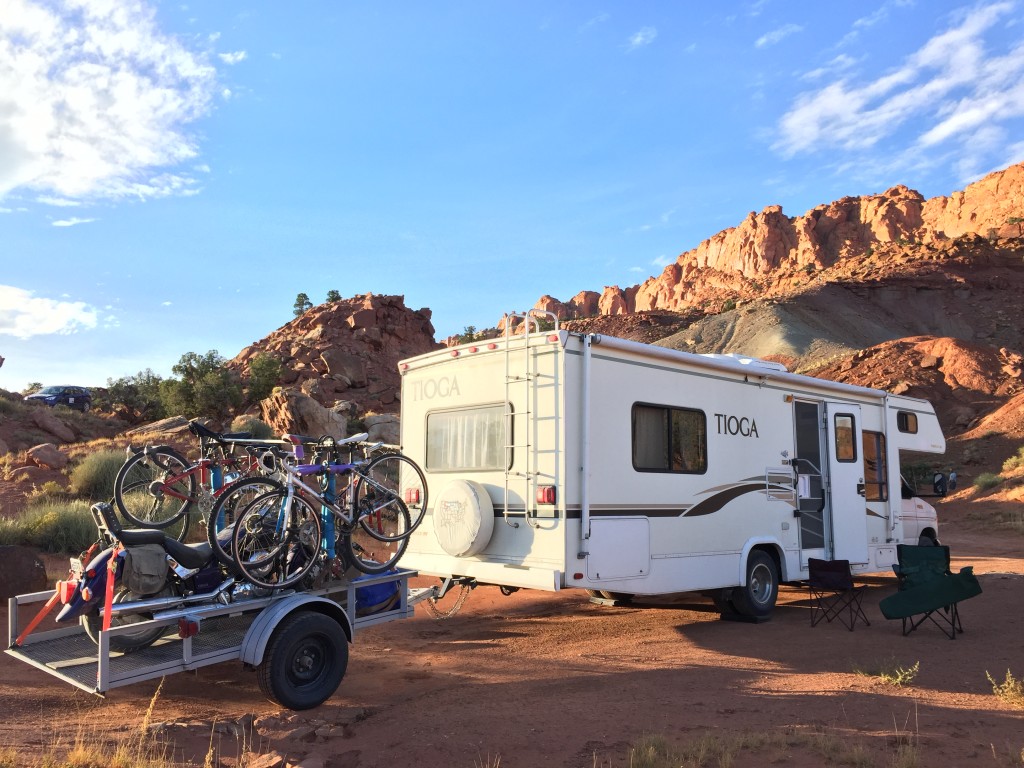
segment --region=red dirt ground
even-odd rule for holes
[[[577,590],[556,594],[520,592],[504,598],[494,587],[477,589],[457,616],[438,622],[419,607],[414,618],[363,630],[352,647],[348,673],[337,693],[324,705],[303,713],[281,711],[261,696],[253,673],[234,662],[166,678],[151,718],[178,758],[202,766],[212,740],[220,765],[236,765],[239,744],[252,746],[246,765],[335,768],[489,766],[617,767],[630,765],[630,746],[643,736],[658,735],[681,748],[710,734],[734,745],[742,733],[768,743],[733,755],[734,766],[783,762],[794,767],[858,761],[858,765],[890,766],[901,743],[916,749],[919,765],[1021,765],[1024,746],[1024,711],[995,697],[985,675],[1024,677],[1024,536],[987,527],[976,507],[967,519],[953,500],[940,508],[943,541],[952,546],[956,565],[974,564],[985,593],[961,605],[965,633],[952,642],[930,625],[902,638],[899,623],[883,619],[876,604],[896,587],[891,577],[870,579],[864,604],[872,625],[850,632],[837,623],[810,627],[806,590],[784,587],[773,619],[759,626],[721,621],[706,599],[689,595],[657,605],[621,607],[594,604]],[[0,676],[0,745],[17,747],[27,766],[39,762],[41,754],[82,734],[93,740],[117,740],[136,731],[158,684],[153,681],[115,690],[104,700],[79,691],[5,655]],[[919,662],[920,670],[911,683],[900,688],[854,670],[876,670],[891,662],[905,668]],[[61,563],[48,563],[58,576]]]

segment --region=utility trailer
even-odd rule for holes
[[[855,574],[886,571],[896,561],[896,544],[937,542],[938,525],[933,507],[908,491],[897,467],[905,452],[944,453],[946,443],[931,404],[923,400],[791,373],[782,364],[734,355],[701,355],[604,336],[544,329],[529,315],[507,316],[505,336],[428,353],[400,362],[403,449],[423,467],[432,490],[429,508],[402,561],[405,567],[466,583],[549,590],[578,587],[608,598],[692,592],[708,593],[725,612],[758,620],[774,608],[779,583],[806,580],[809,558],[848,559]],[[520,334],[507,329],[517,317]]]
[[[349,645],[358,629],[413,616],[415,603],[431,595],[432,588],[410,590],[408,581],[416,572],[400,570],[390,573],[331,583],[323,588],[301,592],[286,590],[263,595],[242,585],[239,596],[229,603],[200,603],[154,612],[152,620],[115,626],[99,633],[97,645],[80,625],[32,633],[25,618],[36,606],[54,598],[52,590],[9,598],[9,646],[6,653],[83,690],[101,695],[114,688],[237,659],[256,671],[260,687],[268,697],[291,709],[306,709],[319,705],[334,693],[346,671]],[[151,646],[127,654],[110,650],[110,640],[118,634],[137,632],[145,626],[166,626],[168,633]],[[363,596],[394,583],[398,594],[384,606],[363,606]],[[33,606],[22,613],[22,606]]]

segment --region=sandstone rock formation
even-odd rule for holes
[[[950,196],[925,200],[921,194],[900,184],[880,194],[846,198],[814,208],[801,216],[789,218],[777,204],[749,214],[738,226],[721,231],[680,256],[660,274],[632,287],[607,286],[600,295],[584,290],[565,303],[546,295],[535,306],[556,312],[563,318],[624,314],[648,310],[680,311],[709,305],[716,312],[727,299],[791,295],[801,289],[812,276],[839,264],[869,259],[881,248],[889,253],[916,245],[915,255],[926,260],[931,253],[947,251],[952,241],[965,238],[1019,238],[1024,236],[1024,163],[989,175]]]
[[[398,360],[436,349],[430,309],[410,310],[404,305],[404,297],[367,294],[314,307],[263,339],[242,350],[229,364],[247,378],[251,361],[258,354],[272,355],[283,365],[278,384],[294,389],[329,409],[341,402],[355,403],[360,412],[396,412],[399,408],[400,376],[397,366]],[[275,426],[279,419],[264,409],[264,419]]]

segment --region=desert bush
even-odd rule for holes
[[[111,449],[89,454],[77,465],[72,470],[70,476],[72,492],[74,496],[91,501],[109,500],[113,494],[114,482],[118,471],[125,461],[125,453]]]
[[[855,674],[879,678],[886,683],[899,687],[910,684],[919,672],[920,662],[915,662],[911,667],[905,667],[898,663],[893,656],[878,663],[865,666],[854,666]]]
[[[1024,445],[1017,449],[1017,453],[1006,460],[1002,466],[1002,471],[1008,473],[1021,468],[1024,468]]]
[[[275,433],[270,425],[256,417],[251,415],[243,415],[237,417],[230,423],[230,432],[246,432],[251,434],[254,439],[266,439],[275,437]]]
[[[268,397],[273,390],[281,374],[283,366],[279,360],[271,355],[264,353],[258,353],[250,360],[248,385],[249,389],[249,399],[253,401],[259,401]]]
[[[86,502],[80,500],[64,501],[47,500],[29,504],[18,518],[0,520],[0,544],[15,544],[34,547],[53,553],[78,554],[90,546],[97,538],[97,529]]]
[[[992,473],[980,473],[975,479],[973,484],[975,488],[982,491],[989,490],[1000,484],[1003,480],[1002,476]]]
[[[986,676],[993,689],[993,693],[999,698],[1005,702],[1014,706],[1024,708],[1024,680],[1019,679],[1014,677],[1008,668],[1005,678],[1003,682],[997,682],[987,671]]]
[[[24,405],[20,402],[2,397],[0,397],[0,416],[13,416],[20,413],[24,410]]]

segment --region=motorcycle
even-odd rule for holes
[[[209,543],[185,544],[157,529],[123,529],[109,502],[92,505],[91,511],[100,533],[99,541],[80,559],[72,561],[71,573],[62,596],[63,608],[55,619],[60,624],[79,619],[88,635],[98,645],[99,632],[111,626],[141,624],[137,631],[120,632],[110,637],[110,649],[128,653],[154,644],[167,630],[167,626],[142,624],[153,618],[153,612],[201,602],[230,602],[237,580],[224,572]]]

